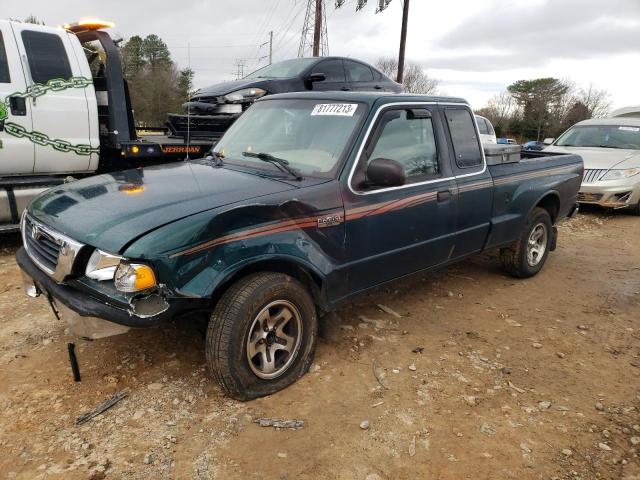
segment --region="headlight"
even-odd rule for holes
[[[85,275],[90,278],[101,281],[109,280],[113,279],[118,266],[123,259],[122,257],[110,254],[100,250],[96,249],[91,256],[87,264],[85,271]]]
[[[126,292],[135,292],[148,289],[156,286],[157,284],[153,270],[149,265],[121,262],[116,269],[114,279],[116,288],[121,291]]]
[[[640,167],[635,168],[623,169],[613,169],[608,171],[605,175],[600,178],[600,181],[613,180],[623,179],[631,177],[640,174]]]
[[[245,89],[239,90],[228,94],[224,97],[227,101],[232,102],[241,102],[252,101],[264,96],[267,92],[260,88],[247,88]]]

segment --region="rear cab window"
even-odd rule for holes
[[[444,113],[449,130],[455,157],[455,163],[459,169],[469,170],[470,169],[477,169],[483,166],[483,160],[480,141],[478,137],[470,110],[461,106],[457,107],[445,108]]]
[[[0,83],[10,83],[11,81],[9,70],[8,63],[4,41],[2,32],[0,30]]]
[[[481,134],[489,135],[490,133],[488,128],[487,123],[484,119],[480,117],[476,117],[476,121],[478,126],[479,132]]]
[[[25,30],[21,34],[32,78],[35,83],[44,84],[48,81],[54,79],[62,79],[67,80],[72,77],[72,74],[66,50],[62,41],[58,35],[50,33],[31,31]]]

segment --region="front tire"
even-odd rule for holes
[[[500,254],[501,263],[506,272],[515,277],[520,278],[528,278],[537,274],[543,267],[547,259],[552,243],[553,230],[551,217],[548,212],[544,209],[536,207],[531,213],[528,218],[524,228],[518,240],[509,247],[501,249]]]
[[[230,287],[219,300],[211,316],[206,337],[206,359],[213,376],[224,392],[235,399],[245,401],[274,393],[287,387],[307,372],[312,362],[316,344],[318,324],[316,309],[312,298],[304,286],[297,280],[285,274],[269,272],[261,272],[244,277]]]

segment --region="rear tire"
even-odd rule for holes
[[[508,247],[500,250],[500,258],[502,265],[506,272],[517,278],[528,278],[534,276],[541,270],[545,263],[552,245],[553,226],[551,218],[547,210],[537,207],[530,214],[518,240]]]
[[[213,377],[227,395],[242,401],[253,399],[274,393],[287,387],[307,372],[313,359],[316,345],[318,324],[316,308],[310,294],[300,282],[284,273],[261,272],[244,277],[230,287],[219,300],[210,318],[206,339],[206,358]]]

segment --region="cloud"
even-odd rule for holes
[[[469,71],[505,70],[522,67],[543,66],[553,59],[581,59],[640,52],[640,0],[610,0],[605,3],[580,0],[546,1],[542,4],[531,4],[518,7],[508,0],[499,0],[479,14],[467,19],[438,39],[434,47],[447,50],[451,53],[447,56],[440,55],[422,58],[420,63],[431,68],[442,68]],[[493,54],[474,54],[468,50],[493,49]]]

